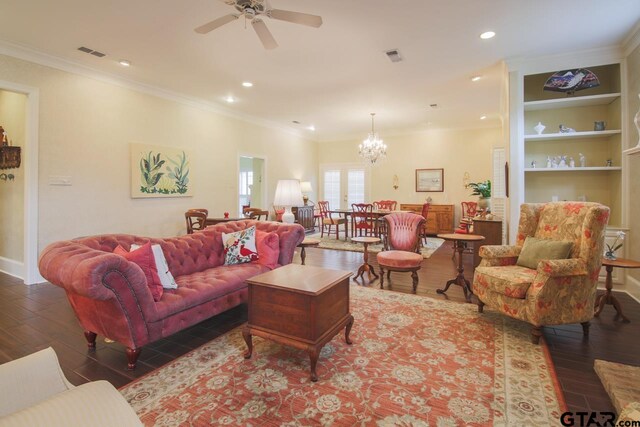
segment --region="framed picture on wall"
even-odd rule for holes
[[[416,169],[416,192],[444,192],[444,171],[443,167],[438,169]]]

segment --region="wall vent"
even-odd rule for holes
[[[101,58],[107,55],[103,53],[83,46],[81,47],[79,47],[78,50],[95,56]]]
[[[393,49],[385,52],[391,62],[399,62],[403,60],[402,57],[401,57],[398,49]]]

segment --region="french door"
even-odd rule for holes
[[[320,164],[320,178],[321,186],[319,199],[329,201],[331,209],[350,209],[352,203],[362,203],[370,201],[370,193],[369,172],[365,166],[360,164]]]

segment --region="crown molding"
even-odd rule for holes
[[[82,76],[142,93],[196,108],[202,110],[215,113],[223,116],[283,132],[311,141],[316,141],[297,129],[254,116],[227,109],[218,104],[201,99],[187,96],[179,93],[109,73],[52,55],[24,46],[0,39],[0,55],[4,55],[62,71]]]
[[[593,66],[604,65],[612,63],[621,62],[624,58],[622,46],[609,46],[611,47],[598,48],[543,56],[510,58],[505,61],[509,71],[519,71],[526,75],[546,72],[552,69],[568,69],[583,66]]]
[[[640,22],[639,20],[624,40],[622,44],[623,51],[625,57],[629,56],[640,44]]]

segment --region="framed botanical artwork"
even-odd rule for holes
[[[416,169],[416,192],[444,192],[444,171],[443,167],[438,169]]]
[[[131,198],[171,197],[187,197],[193,195],[193,186],[190,180],[191,168],[190,164],[191,156],[189,152],[181,148],[132,143],[130,147],[131,151]]]

